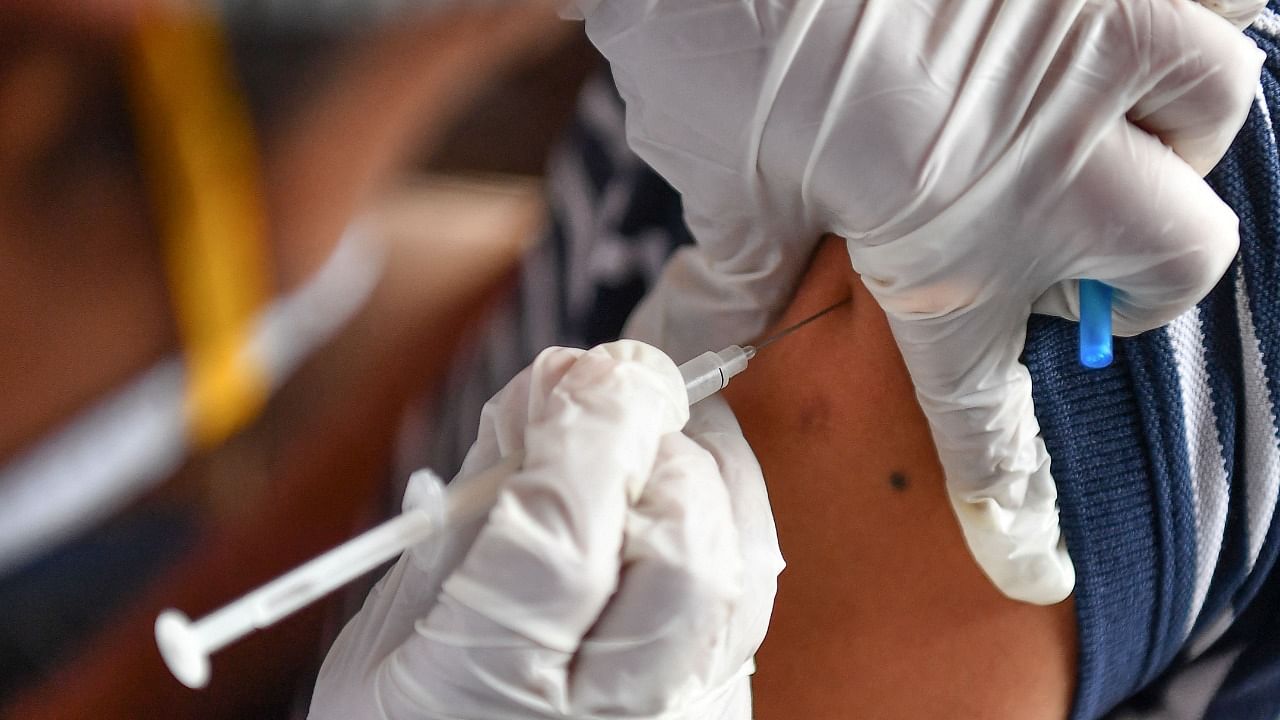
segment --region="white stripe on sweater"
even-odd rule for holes
[[[1266,378],[1266,365],[1254,325],[1249,289],[1241,272],[1237,278],[1236,292],[1242,343],[1242,363],[1244,372],[1245,424],[1245,477],[1249,480],[1247,497],[1250,571],[1254,567],[1273,519],[1280,490],[1280,449],[1277,445],[1277,420],[1276,399],[1269,394]],[[1269,149],[1274,157],[1277,153],[1277,142],[1271,114],[1260,83],[1257,102],[1269,130]],[[1280,17],[1268,10],[1269,15],[1280,29]]]
[[[1168,329],[1177,365],[1183,410],[1185,440],[1195,516],[1196,540],[1196,564],[1193,594],[1184,629],[1185,636],[1189,635],[1206,599],[1221,550],[1228,508],[1229,488],[1221,445],[1219,441],[1208,378],[1201,312],[1198,307],[1180,316]]]

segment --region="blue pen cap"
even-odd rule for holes
[[[1079,329],[1079,356],[1082,366],[1094,369],[1104,368],[1110,365],[1113,359],[1112,316],[1112,303],[1113,289],[1104,283],[1095,280],[1081,279],[1079,283],[1080,322]]]

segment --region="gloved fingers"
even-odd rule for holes
[[[951,500],[972,555],[997,588],[1013,599],[1039,604],[1058,603],[1072,591],[1075,573],[1059,531],[1055,486],[1049,472],[1049,460],[1034,413],[1029,372],[1018,361],[1024,342],[1029,303],[1006,297],[941,317],[919,318],[890,314],[890,323],[915,386],[920,404],[930,423]]]
[[[731,409],[722,396],[712,396],[691,409],[691,418],[683,433],[712,454],[728,490],[744,563],[744,585],[748,590],[737,607],[734,625],[740,630],[736,640],[742,644],[744,657],[754,654],[762,640],[772,609],[778,576],[786,566],[779,547],[772,510],[762,470]]]
[[[1058,317],[1075,322],[1079,321],[1080,314],[1079,303],[1079,279],[1067,279],[1053,284],[1038,298],[1033,302],[1031,313],[1054,317]]]
[[[1222,276],[1238,251],[1238,222],[1234,213],[1188,165],[1155,138],[1125,123],[1118,123],[1104,136],[1067,188],[1051,223],[1075,235],[1069,244],[1080,249],[1060,270],[1063,281],[1050,287],[1035,301],[1034,311],[1078,319],[1078,303],[1073,278],[1091,278],[1106,282],[1115,289],[1113,300],[1114,333],[1118,335],[1132,335],[1167,324],[1203,298]]]
[[[1127,115],[1131,122],[1160,138],[1199,173],[1205,176],[1225,153],[1238,132],[1255,97],[1264,54],[1252,40],[1202,6],[1180,0],[1122,0],[1106,6],[1112,9],[1112,21],[1122,26],[1111,36],[1129,44],[1138,64],[1140,95]]]
[[[727,664],[721,673],[735,672],[742,677],[749,695],[749,675],[754,669],[753,658],[763,642],[772,614],[779,575],[785,568],[763,472],[732,411],[723,396],[712,396],[691,409],[691,418],[683,433],[709,452],[714,459],[729,495],[743,566],[743,592],[734,605],[728,644],[723,655]],[[750,717],[749,711],[736,715],[729,714],[724,717]]]
[[[1233,24],[1236,28],[1243,29],[1253,22],[1266,6],[1267,0],[1199,0],[1200,4],[1212,10]]]
[[[469,449],[461,467],[449,486],[451,491],[457,492],[492,469],[501,465],[524,448],[524,431],[529,421],[530,396],[532,392],[544,392],[546,387],[554,386],[586,351],[574,348],[552,347],[541,351],[531,365],[523,370],[482,407],[476,439]],[[433,577],[437,589],[443,578],[459,566],[487,519],[481,514],[464,524],[452,527],[446,535],[431,540],[423,547],[410,548],[407,553],[421,573]],[[404,499],[409,500],[415,478],[411,477]]]
[[[663,438],[653,475],[628,520],[623,553],[623,571],[618,588],[574,658],[570,687],[570,705],[574,716],[652,717],[683,709],[729,678],[715,676],[722,668],[731,612],[742,591],[742,561],[729,495],[713,457],[690,438],[676,432]],[[735,671],[747,658],[739,658],[732,665]]]
[[[349,718],[378,718],[377,701],[373,688],[376,670],[413,631],[414,626],[434,600],[436,587],[430,587],[432,579],[416,570],[408,557],[402,557],[379,582],[366,598],[362,607],[341,631],[326,655],[317,677],[309,714],[312,720],[345,720]]]
[[[616,587],[625,521],[630,507],[639,497],[651,473],[661,437],[680,429],[688,418],[687,398],[678,369],[662,351],[636,341],[622,341],[595,348],[579,356],[567,370],[542,373],[536,367],[531,380],[524,434],[524,466],[504,484],[496,504],[459,569],[445,582],[443,596],[507,629],[516,642],[565,655],[574,651]],[[428,629],[446,630],[436,608],[426,622]]]
[[[482,406],[476,437],[456,478],[464,478],[492,467],[502,459],[524,448],[524,431],[529,419],[529,405],[532,392],[545,392],[547,387],[553,387],[586,351],[574,348],[552,347],[541,351],[531,365],[520,372]]]
[[[740,209],[754,206],[748,195],[728,192],[708,204],[704,195],[683,197],[685,222],[698,243],[681,247],[667,260],[660,277],[626,323],[625,336],[657,342],[678,362],[687,361],[712,347],[719,348],[761,334],[779,307],[784,307],[821,234],[816,230],[806,233],[801,220],[790,218],[780,212],[768,217],[748,216]]]

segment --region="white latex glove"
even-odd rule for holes
[[[1252,23],[1266,6],[1268,0],[1199,0],[1201,4],[1213,10],[1232,23],[1239,29],[1243,29]]]
[[[683,360],[704,349],[753,337],[784,306],[821,233],[846,236],[852,263],[888,316],[931,427],[955,509],[974,557],[997,586],[1010,597],[1037,603],[1059,602],[1073,589],[1075,572],[1059,532],[1055,487],[1033,410],[1028,371],[1019,361],[1030,312],[1075,316],[1076,278],[1090,277],[1115,286],[1115,330],[1126,335],[1163,325],[1203,297],[1225,270],[1238,245],[1236,217],[1200,179],[1225,151],[1247,114],[1263,54],[1224,19],[1188,0],[589,0],[580,6],[589,36],[609,60],[626,104],[631,147],[680,190],[697,247],[677,255],[627,331]]]
[[[444,547],[413,549],[397,562],[338,638],[321,669],[311,707],[311,718],[495,720],[537,718],[749,719],[751,659],[766,630],[781,562],[760,470],[727,406],[716,398],[700,403],[690,423],[685,389],[675,365],[660,350],[624,340],[588,351],[549,349],[484,407],[479,434],[456,484],[523,449],[524,466],[504,483],[499,501],[488,518],[448,533]]]

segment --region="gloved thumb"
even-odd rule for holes
[[[1240,29],[1245,28],[1254,21],[1266,6],[1266,0],[1200,0],[1201,4],[1217,13]]]
[[[1029,371],[1018,361],[1025,339],[1025,325],[1029,308],[1000,299],[933,319],[889,314],[890,324],[914,383],[919,402],[930,423],[952,503],[973,556],[995,585],[1010,598],[1037,604],[1052,604],[1067,598],[1074,586],[1074,570],[1059,530],[1056,487],[1050,474],[1049,458],[1034,414]]]

